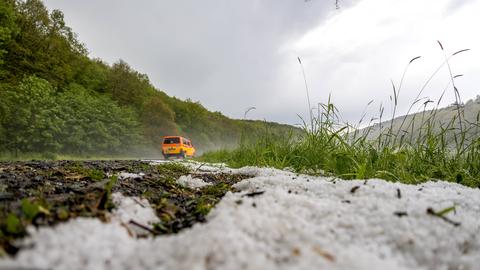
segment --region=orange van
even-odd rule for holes
[[[162,153],[165,159],[172,157],[186,158],[187,157],[193,157],[196,151],[193,145],[189,139],[179,136],[166,136],[162,138]]]

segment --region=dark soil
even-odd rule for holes
[[[16,239],[21,238],[27,235],[26,229],[27,225],[42,226],[50,226],[75,217],[95,217],[106,221],[106,213],[110,211],[115,207],[110,199],[112,192],[119,192],[127,196],[138,196],[148,199],[161,221],[148,231],[155,235],[175,233],[196,223],[205,221],[205,217],[211,209],[227,191],[234,191],[231,185],[250,176],[238,175],[191,172],[187,167],[177,163],[167,163],[159,165],[150,165],[146,162],[138,161],[32,161],[30,162],[0,162],[0,254],[14,254],[20,249],[15,243]],[[212,184],[200,189],[190,189],[177,184],[176,179],[182,175],[190,174]],[[115,176],[121,172],[140,173],[146,174],[141,178],[129,178],[120,180]]]

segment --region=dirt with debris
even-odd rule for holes
[[[26,227],[30,225],[39,226],[50,226],[77,217],[95,217],[105,221],[106,214],[114,208],[111,198],[112,192],[120,192],[126,196],[139,196],[147,199],[155,210],[160,220],[150,231],[155,235],[175,233],[196,223],[205,221],[205,217],[226,192],[233,191],[232,185],[250,176],[237,174],[207,173],[192,172],[186,167],[178,163],[166,163],[158,165],[151,165],[147,162],[137,161],[33,161],[29,162],[0,162],[0,254],[15,254],[19,250],[14,241],[27,235]],[[202,188],[192,189],[180,185],[175,182],[181,175],[190,175],[212,184]],[[141,174],[141,177],[117,178],[120,173]]]

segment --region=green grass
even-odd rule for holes
[[[305,128],[305,136],[297,137],[288,135],[282,136],[274,136],[267,132],[256,143],[243,143],[236,150],[224,150],[205,153],[199,160],[210,162],[225,162],[233,167],[240,167],[249,165],[280,168],[292,168],[298,172],[304,173],[335,176],[345,179],[358,179],[377,178],[414,184],[433,179],[439,179],[458,183],[473,187],[480,187],[480,139],[476,138],[463,146],[446,144],[445,131],[434,132],[429,125],[423,126],[426,130],[424,135],[412,142],[403,140],[401,143],[392,139],[388,133],[380,135],[376,140],[367,140],[366,135],[354,136],[347,132],[349,126],[339,128],[333,121],[329,120],[321,122],[315,120],[313,129]],[[333,105],[329,104],[331,110],[324,115],[328,119],[333,111]],[[457,133],[458,139],[462,135]]]
[[[434,179],[450,181],[472,187],[480,187],[480,141],[478,129],[480,125],[479,116],[475,123],[464,121],[462,108],[457,106],[457,113],[446,125],[440,126],[436,118],[440,101],[444,95],[443,91],[434,110],[425,110],[426,106],[418,98],[412,103],[423,105],[424,112],[419,119],[403,123],[400,129],[396,130],[387,122],[380,133],[372,140],[370,128],[360,129],[347,123],[343,124],[339,121],[339,111],[329,100],[327,104],[320,104],[317,118],[312,116],[308,124],[304,123],[303,136],[286,135],[282,136],[274,135],[266,131],[257,142],[242,142],[237,149],[209,152],[200,157],[200,161],[213,162],[225,162],[232,167],[253,166],[273,167],[282,169],[287,167],[301,173],[332,176],[347,179],[358,179],[379,178],[411,184],[415,184]],[[397,102],[401,87],[397,87],[393,86],[393,111],[396,111]],[[457,87],[453,87],[456,99],[458,95]],[[441,66],[448,65],[449,56]],[[457,76],[451,76],[453,86]],[[380,122],[383,115],[383,109],[381,109]],[[410,60],[409,65],[418,58]],[[406,72],[406,68],[402,80]]]

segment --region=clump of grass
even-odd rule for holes
[[[184,165],[180,163],[172,162],[168,162],[170,163],[166,163],[158,165],[155,166],[158,173],[170,175],[170,174],[179,175],[188,174],[190,171],[190,169]]]
[[[223,150],[204,154],[200,159],[209,162],[225,162],[234,167],[253,165],[281,168],[289,167],[298,172],[336,176],[345,179],[381,178],[392,181],[414,184],[434,179],[439,179],[474,187],[480,187],[480,139],[478,131],[480,123],[478,116],[476,123],[467,123],[463,114],[459,92],[454,82],[458,75],[454,77],[449,64],[450,58],[467,50],[461,50],[449,56],[424,84],[410,108],[408,114],[417,105],[424,109],[420,114],[416,114],[407,121],[406,115],[402,120],[399,128],[395,128],[393,124],[402,83],[409,65],[420,57],[415,57],[408,63],[398,87],[393,84],[393,103],[391,123],[382,122],[384,107],[380,106],[379,127],[378,135],[372,137],[372,125],[363,129],[358,128],[363,119],[356,126],[341,122],[338,110],[330,99],[324,104],[319,104],[317,117],[310,114],[310,125],[304,122],[302,136],[287,134],[283,136],[274,135],[267,130],[256,142],[242,142],[236,150]],[[434,101],[419,98],[424,89],[441,68],[446,65],[449,69],[451,81],[442,93],[434,109],[427,111],[427,105]],[[441,124],[437,118],[440,103],[446,91],[451,86],[455,94],[456,114],[449,122]]]

